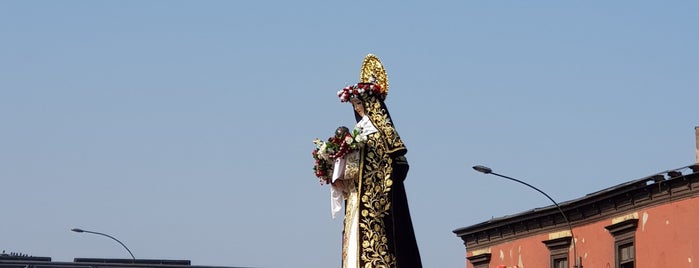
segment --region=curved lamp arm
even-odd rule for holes
[[[114,240],[117,242],[126,249],[131,256],[133,260],[137,260],[127,246],[120,241],[114,237],[107,234],[102,233],[98,232],[91,231],[85,230],[78,228],[75,228],[71,229],[71,231],[79,233],[88,233],[100,235],[105,236]]]
[[[557,208],[563,217],[567,224],[572,237],[574,261],[574,267],[583,267],[578,265],[578,263],[575,237],[573,233],[573,229],[571,224],[564,212],[556,201],[547,194],[541,190],[523,181],[507,176],[503,175],[493,172],[491,168],[480,165],[471,167],[477,171],[486,174],[490,174],[510,180],[517,182],[537,191],[542,194],[550,200]]]

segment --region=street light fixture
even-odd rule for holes
[[[78,228],[74,228],[70,230],[78,233],[87,233],[105,236],[114,240],[120,244],[126,249],[131,256],[134,261],[137,260],[127,246],[120,241],[114,237],[107,234],[102,233],[98,232],[91,231],[85,230]]]
[[[578,263],[578,256],[577,254],[575,237],[573,233],[573,229],[571,224],[564,212],[556,201],[547,194],[541,190],[523,181],[507,176],[493,172],[491,168],[480,165],[471,167],[477,171],[486,174],[490,174],[510,180],[514,181],[529,187],[537,191],[545,196],[556,206],[563,217],[567,224],[572,237],[574,261],[574,268],[582,268],[582,258]]]

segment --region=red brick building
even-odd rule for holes
[[[589,194],[581,198],[558,204],[572,225],[572,234],[562,214],[555,205],[534,209],[517,214],[498,218],[455,230],[454,233],[464,241],[467,257],[466,268],[503,267],[534,268],[553,267],[573,267],[574,252],[582,261],[582,266],[589,268],[630,268],[699,267],[699,187],[699,163],[639,179]]]

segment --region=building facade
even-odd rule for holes
[[[577,255],[579,267],[600,268],[653,268],[676,267],[699,267],[699,187],[699,165],[695,164],[625,183],[590,194],[578,199],[560,203],[561,211],[554,205],[494,219],[470,226],[454,230],[455,234],[462,239],[466,248],[466,268],[501,268],[505,267],[532,268],[550,267],[554,268],[574,267]],[[570,223],[565,222],[561,209]]]

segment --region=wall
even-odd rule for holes
[[[637,268],[678,267],[699,267],[696,263],[699,262],[699,224],[699,198],[693,198],[639,211],[639,225],[636,233],[637,255]]]
[[[578,256],[583,257],[583,266],[587,268],[614,268],[614,237],[604,228],[626,218],[635,218],[639,220],[635,238],[636,252],[636,268],[686,267],[699,267],[699,198],[690,198],[616,215],[600,221],[574,228]],[[490,247],[491,258],[489,267],[504,267],[535,268],[550,267],[550,254],[548,249],[542,241],[549,240],[549,233],[541,233],[522,239],[515,240]],[[569,254],[572,267],[573,250],[571,246]],[[467,261],[467,268],[474,267]],[[472,255],[473,251],[469,250],[468,256]],[[568,229],[564,228],[556,231],[563,231]]]

